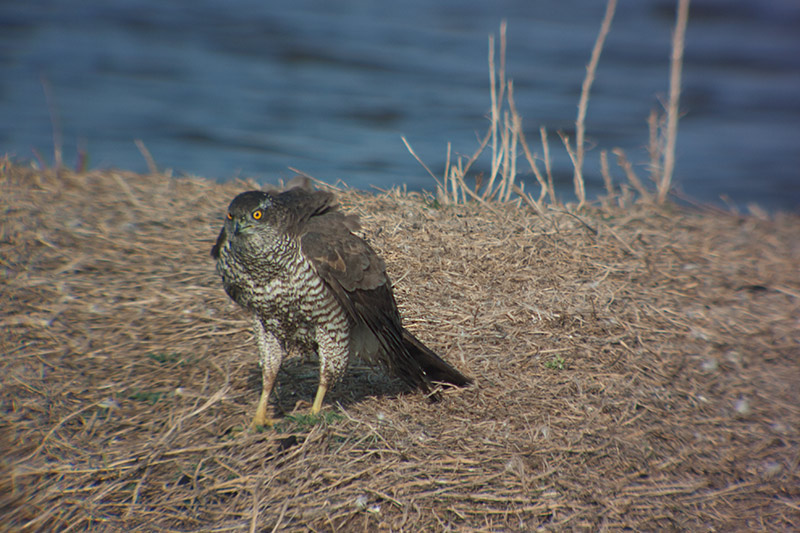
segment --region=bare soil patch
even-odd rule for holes
[[[1,529],[19,531],[346,531],[715,530],[800,531],[800,216],[778,214],[770,220],[655,206],[535,214],[525,206],[491,204],[439,208],[418,194],[342,192],[344,208],[361,216],[367,238],[386,260],[408,329],[477,381],[471,388],[449,391],[435,404],[357,362],[328,398],[326,419],[314,424],[290,417],[279,431],[245,431],[260,390],[256,354],[245,315],[224,295],[209,254],[229,200],[254,185],[108,171],[82,175],[36,171],[0,161],[0,303],[0,489]],[[278,415],[306,413],[318,380],[314,362],[300,358],[283,366],[274,403]]]

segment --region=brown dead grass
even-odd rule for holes
[[[784,214],[768,220],[666,208],[583,210],[578,217],[553,209],[540,217],[523,207],[472,204],[435,210],[418,195],[342,193],[342,204],[362,217],[366,235],[387,261],[408,328],[477,380],[472,388],[447,392],[444,401],[431,405],[418,393],[403,394],[379,373],[356,365],[330,396],[328,410],[340,415],[311,427],[289,423],[283,432],[243,432],[259,394],[259,373],[246,319],[221,290],[208,253],[229,199],[253,185],[107,171],[80,175],[35,171],[0,162],[0,202],[4,213],[0,235],[0,352],[1,414],[0,528],[18,531],[68,531],[475,530],[800,530],[800,275],[800,218]],[[314,362],[293,360],[281,373],[276,403],[279,413],[306,412],[317,382]]]

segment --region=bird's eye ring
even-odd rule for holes
[[[252,213],[252,217],[256,220],[258,220],[262,218],[263,214],[262,210],[257,210]]]
[[[230,220],[234,219],[233,218],[232,214],[230,212],[228,213],[227,214],[227,218]]]

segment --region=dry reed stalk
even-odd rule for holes
[[[496,54],[494,36],[489,36],[489,59],[491,106],[489,128],[478,147],[466,162],[460,157],[453,163],[451,159],[452,147],[448,144],[445,172],[441,182],[419,157],[405,138],[401,137],[406,147],[412,155],[434,179],[437,185],[437,199],[444,204],[462,204],[470,198],[484,204],[489,201],[509,202],[515,185],[517,149],[521,128],[521,119],[512,112],[503,110],[507,90],[512,91],[512,83],[506,80],[505,71],[506,36],[506,25],[503,21],[500,30],[500,52]],[[471,167],[484,151],[491,142],[491,169],[488,181],[481,193],[477,184],[474,192],[466,183],[465,176]]]
[[[40,77],[40,81],[44,93],[46,105],[50,116],[51,125],[53,140],[53,151],[54,159],[53,164],[55,169],[60,169],[64,166],[62,157],[63,153],[62,129],[50,81],[43,73]]]
[[[505,59],[506,47],[506,22],[502,21],[499,34],[499,54],[496,50],[495,36],[489,36],[488,55],[490,86],[490,125],[478,148],[466,163],[459,157],[455,163],[451,162],[452,146],[448,144],[445,172],[441,182],[414,152],[404,137],[403,142],[412,155],[434,179],[437,185],[437,198],[444,204],[458,204],[466,202],[467,198],[478,199],[483,203],[492,201],[509,203],[514,195],[525,188],[516,184],[518,152],[520,145],[529,165],[541,188],[538,201],[527,195],[522,201],[541,203],[547,195],[552,205],[557,205],[551,165],[549,146],[545,127],[540,128],[546,179],[539,170],[535,157],[527,143],[522,125],[522,119],[515,105],[513,93],[513,82],[506,77]],[[580,208],[587,202],[583,177],[583,163],[585,155],[585,119],[591,87],[605,40],[609,32],[616,7],[616,0],[609,0],[583,83],[576,122],[577,137],[575,147],[571,145],[568,137],[563,132],[559,133],[574,168],[574,185]],[[477,182],[474,192],[465,182],[466,173],[487,146],[491,146],[489,177],[485,185]]]
[[[554,185],[553,181],[552,170],[549,147],[548,136],[545,126],[540,126],[540,134],[543,150],[543,155],[550,199],[552,205],[558,205],[556,198]]]
[[[448,195],[447,190],[447,173],[445,176],[445,182],[440,182],[436,176],[426,164],[421,159],[412,148],[410,144],[404,136],[400,136],[402,141],[411,155],[417,160],[435,181],[437,185],[437,189],[446,199]],[[448,156],[449,154],[449,142],[448,144]],[[448,169],[449,167],[449,157],[448,159]]]
[[[607,196],[612,200],[615,194],[614,190],[613,181],[610,173],[610,169],[608,161],[608,154],[607,150],[601,150],[600,154],[601,170],[601,174],[603,178]]]
[[[642,183],[636,174],[631,163],[627,158],[624,151],[620,148],[616,148],[612,151],[617,157],[618,165],[622,168],[631,184],[641,196],[644,201],[648,203],[652,201],[652,196],[645,186]]]
[[[143,157],[147,165],[148,169],[151,174],[158,174],[158,168],[152,155],[144,143],[141,139],[136,139],[135,144]]]
[[[451,174],[451,164],[452,146],[451,142],[447,142],[447,146],[446,163],[444,173],[444,186],[447,187],[448,180],[451,183],[450,190],[452,190],[453,200],[456,204],[458,201],[458,188],[456,180],[452,179]],[[460,161],[456,164],[460,167]],[[439,194],[437,189],[437,196]]]
[[[517,110],[513,94],[513,83],[509,83],[508,94],[508,100],[509,108],[515,120],[515,127],[517,131],[517,137],[525,155],[527,161],[535,176],[540,187],[540,192],[538,200],[535,200],[529,195],[522,196],[525,202],[535,202],[537,211],[541,211],[540,205],[542,201],[548,193],[549,189],[548,184],[545,180],[538,167],[536,160],[529,147],[525,137],[521,116]]]
[[[507,157],[507,153],[498,145],[502,142],[500,129],[500,113],[503,102],[503,97],[506,86],[505,69],[506,35],[507,22],[501,21],[499,36],[500,40],[500,50],[499,55],[500,65],[498,69],[495,64],[495,43],[493,34],[489,36],[489,52],[488,56],[490,83],[490,97],[491,105],[490,112],[491,152],[491,169],[488,183],[482,197],[489,200],[494,194],[494,184],[503,161]]]
[[[662,129],[661,118],[655,109],[650,112],[647,119],[648,129],[648,151],[651,181],[657,187],[661,181],[663,174],[663,166],[662,162],[663,146],[661,133]]]
[[[671,60],[669,98],[667,110],[666,136],[663,161],[663,173],[657,187],[659,203],[664,203],[670,190],[674,170],[679,111],[679,101],[681,89],[681,77],[686,27],[688,22],[689,0],[678,0],[675,28],[673,34]]]
[[[578,113],[576,121],[576,145],[573,152],[569,146],[566,136],[561,136],[564,142],[574,166],[574,180],[575,192],[581,208],[586,202],[585,186],[583,176],[585,120],[591,88],[605,40],[609,32],[616,8],[617,0],[609,0],[607,4],[601,27],[594,45],[589,63],[586,68],[586,75],[582,84],[581,93],[578,108]]]

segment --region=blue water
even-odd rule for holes
[[[147,171],[146,163],[133,141],[141,138],[160,168],[222,180],[248,176],[265,183],[291,176],[290,166],[328,182],[342,181],[362,190],[404,184],[410,189],[434,189],[434,181],[406,150],[399,137],[405,136],[422,159],[439,175],[444,167],[448,141],[456,154],[472,154],[488,123],[487,36],[508,19],[507,73],[514,80],[516,101],[533,151],[541,153],[537,131],[541,124],[549,129],[560,197],[571,200],[571,167],[555,131],[566,130],[572,137],[580,86],[605,7],[601,0],[409,1],[404,2],[303,0],[272,2],[261,0],[198,1],[110,0],[3,0],[0,6],[0,148],[20,160],[35,159],[34,150],[52,161],[54,120],[63,143],[65,163],[75,165],[80,148],[90,154],[89,167]],[[722,196],[740,207],[753,201],[769,209],[800,209],[800,2],[790,0],[693,0],[687,38],[675,184],[697,200],[719,203]],[[599,151],[619,146],[625,149],[642,179],[646,180],[647,115],[667,94],[673,0],[621,0],[599,67],[588,110],[586,174],[591,195],[600,190]],[[519,165],[530,190],[536,190],[524,159]],[[488,160],[480,160],[474,170],[487,171]]]

